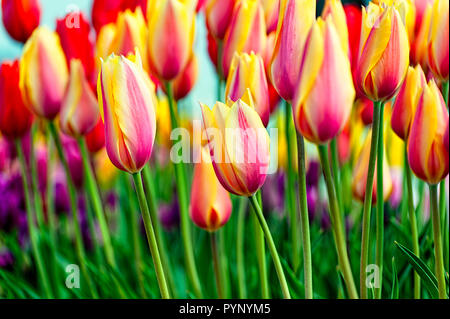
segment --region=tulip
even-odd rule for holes
[[[19,63],[17,60],[13,62],[3,62],[0,66],[0,132],[5,136],[11,139],[23,137],[30,130],[33,120],[33,116],[24,103],[19,86]]]
[[[105,126],[105,142],[108,155],[115,166],[122,170],[132,173],[139,172],[150,158],[155,137],[156,125],[155,109],[157,104],[154,85],[142,68],[139,54],[128,59],[113,54],[102,63],[98,84],[98,94],[101,113]]]
[[[104,125],[102,120],[99,116],[97,123],[92,130],[85,135],[85,139],[89,152],[93,153],[97,153],[99,151],[105,146]]]
[[[414,39],[411,43],[411,50],[410,55],[412,65],[420,64],[422,68],[426,71],[428,69],[427,60],[427,49],[428,36],[430,28],[431,20],[432,8],[431,4],[427,4],[422,16],[419,21],[416,15],[416,30]],[[425,1],[422,2],[425,3]]]
[[[41,6],[39,0],[2,0],[2,19],[6,30],[14,40],[25,43],[34,30],[39,26],[41,13]]]
[[[192,53],[192,48],[195,32],[195,3],[191,0],[179,1],[181,0],[154,0],[149,3],[148,16],[149,23],[148,28],[149,45],[148,46],[148,55],[150,67],[153,73],[159,78],[166,81],[172,80],[182,72],[188,63]]]
[[[263,54],[266,44],[266,30],[263,10],[259,0],[241,0],[235,6],[230,24],[225,36],[223,49],[222,68],[224,77],[227,78],[230,66],[235,53],[236,52],[240,53],[244,52],[249,53],[253,51],[256,54]]]
[[[261,1],[264,12],[266,28],[266,33],[268,34],[277,29],[278,20],[279,16],[279,12],[280,0],[259,0]]]
[[[340,0],[326,0],[324,8],[322,14],[322,18],[325,20],[330,16],[335,26],[341,41],[341,44],[346,54],[349,54],[349,31],[348,33],[346,14],[344,10],[343,6]]]
[[[350,121],[348,121],[341,132],[337,137],[337,147],[339,164],[342,166],[350,160],[351,154],[350,141],[351,143]]]
[[[193,54],[190,59],[184,70],[172,81],[173,95],[177,101],[182,99],[188,95],[195,85],[198,75],[198,61],[197,57]],[[163,88],[164,92],[166,92],[166,88],[164,85]]]
[[[364,125],[368,125],[372,124],[373,120],[374,103],[369,99],[363,96],[363,97],[358,98],[355,102],[356,109],[360,111],[359,112],[362,122],[363,121]]]
[[[351,63],[353,71],[357,63],[361,32],[362,12],[361,7],[353,4],[344,4],[344,10],[346,17],[348,33],[349,40],[350,58]]]
[[[427,44],[428,48],[427,52],[428,60],[428,66],[436,78],[446,81],[449,81],[449,1],[445,0],[435,0],[432,9],[431,17],[432,16]]]
[[[91,30],[90,25],[83,13],[79,12],[68,13],[64,18],[56,20],[56,31],[58,34],[61,42],[61,46],[66,56],[68,69],[70,66],[70,61],[73,59],[79,59],[82,63],[86,75],[90,82],[94,80],[95,76],[94,74],[95,68],[94,45],[90,35]]]
[[[204,125],[210,148],[211,155],[213,164],[217,177],[224,188],[234,194],[247,197],[253,195],[264,183],[268,168],[270,155],[269,152],[269,137],[258,114],[254,109],[253,105],[249,105],[239,99],[231,105],[226,105],[220,102],[216,103],[211,111],[208,106],[201,104]]]
[[[384,101],[388,100],[394,96],[400,87],[406,74],[409,62],[409,52],[408,35],[399,13],[393,6],[386,8],[370,3],[367,9],[363,8],[361,38],[358,61],[355,73],[355,81],[359,91],[363,93],[369,98],[374,101]]]
[[[415,32],[416,36],[420,28],[425,18],[426,13],[428,5],[432,5],[435,0],[414,0],[415,12]]]
[[[433,79],[424,88],[420,97],[414,119],[411,126],[408,142],[408,159],[411,169],[419,178],[431,184],[436,184],[446,177],[449,171],[449,151],[444,145],[443,139],[447,126],[449,118],[443,98]]]
[[[205,12],[206,24],[209,31],[216,39],[222,40],[225,36],[225,34],[230,24],[232,16],[233,10],[237,1],[235,0],[208,0],[205,7]]]
[[[218,181],[211,163],[208,151],[204,148],[202,148],[201,162],[195,165],[192,186],[190,206],[190,216],[193,222],[199,227],[211,232],[215,231],[225,225],[231,216],[232,206],[229,194]]]
[[[92,18],[93,26],[98,34],[102,28],[102,27],[110,23],[114,23],[116,20],[118,15],[122,8],[123,0],[94,0],[93,2],[91,14]]]
[[[270,109],[270,104],[268,86],[263,61],[259,55],[256,55],[252,52],[251,54],[243,53],[240,54],[236,53],[232,61],[227,81],[225,94],[226,98],[230,98],[233,102],[246,97],[247,90],[251,92],[251,97],[254,103],[255,109],[261,118],[263,125],[266,127],[269,121]],[[249,105],[250,105],[250,101],[244,101]]]
[[[311,29],[309,37],[305,45],[303,61],[299,78],[299,87],[293,102],[294,117],[297,128],[307,139],[317,144],[325,143],[336,137],[343,128],[349,118],[355,94],[349,60],[341,45],[338,34],[331,19],[324,21],[320,18]]]
[[[218,68],[218,44],[216,39],[214,39],[214,38],[210,32],[208,32],[207,35],[207,44],[208,54],[210,58],[210,59],[214,66],[217,72]]]
[[[25,45],[22,57],[20,61],[20,87],[24,101],[28,108],[36,115],[51,120],[57,115],[60,109],[66,86],[68,79],[68,73],[65,56],[60,44],[59,36],[45,27],[39,27],[33,33]]]
[[[92,130],[97,123],[100,117],[97,99],[92,91],[86,78],[84,70],[80,60],[75,59],[70,62],[70,76],[66,92],[62,102],[61,112],[59,117],[61,130],[66,134],[75,137],[83,136]]]
[[[280,4],[280,19],[279,17],[276,38],[276,43],[271,65],[271,81],[281,97],[287,101],[292,101],[298,85],[299,73],[303,55],[303,48],[310,28],[315,21],[316,1],[304,0],[283,0]]]
[[[446,149],[449,149],[449,123],[447,123],[447,128],[443,138],[443,143]]]
[[[368,168],[370,153],[370,147],[372,135],[370,131],[364,143],[361,151],[357,158],[359,158],[354,168],[353,173],[352,191],[355,198],[363,202],[365,197],[367,177],[368,173]],[[382,196],[384,201],[388,200],[391,194],[392,190],[392,181],[388,164],[387,163],[386,154],[384,154],[383,161],[383,192]],[[377,175],[375,172],[372,195],[372,204],[376,203],[377,193]]]
[[[424,86],[426,86],[426,78],[419,64],[416,68],[409,67],[406,78],[401,87],[394,104],[391,122],[393,131],[402,139],[406,141],[408,137],[411,125],[414,118],[415,111]]]

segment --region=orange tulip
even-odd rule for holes
[[[431,16],[432,16],[429,33],[428,42],[428,49],[427,53],[428,61],[428,65],[435,77],[441,80],[448,81],[449,79],[449,0],[435,0],[432,10]]]

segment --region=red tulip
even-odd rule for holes
[[[115,22],[117,18],[118,14],[121,10],[122,6],[122,0],[94,0],[92,8],[92,22],[97,34],[103,26],[109,23]]]
[[[96,153],[97,152],[103,148],[105,144],[105,139],[104,130],[105,130],[103,122],[101,118],[99,118],[99,120],[96,125],[89,133],[85,135],[85,139],[87,146],[88,150],[92,153]]]
[[[353,69],[356,64],[358,56],[358,52],[359,48],[361,31],[362,15],[361,7],[353,4],[344,4],[344,11],[346,15],[347,24],[348,30],[349,42],[350,54],[350,58],[351,64]]]
[[[40,22],[41,8],[39,0],[2,0],[2,19],[6,30],[12,38],[20,42],[26,42],[26,41]]]

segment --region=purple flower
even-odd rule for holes
[[[0,251],[0,268],[3,269],[12,270],[13,265],[15,260],[14,255],[8,250],[2,250],[4,251]]]
[[[320,176],[321,171],[319,162],[315,161],[316,160],[311,160],[309,163],[307,172],[306,177],[306,182],[308,186],[317,186]]]
[[[160,205],[158,215],[161,223],[164,228],[169,231],[178,226],[179,222],[179,206],[178,201],[179,200],[175,199],[171,202],[173,203],[166,204],[162,204]]]
[[[263,204],[264,209],[270,212],[274,211],[282,215],[284,212],[285,190],[285,174],[283,171],[279,171],[275,174],[267,175],[267,181],[262,188],[261,193]]]

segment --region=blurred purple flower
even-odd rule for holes
[[[263,205],[264,210],[271,212],[273,211],[278,212],[280,216],[284,213],[285,189],[285,174],[283,171],[279,171],[275,174],[272,174],[267,176],[266,182],[262,188],[261,193]]]
[[[2,250],[4,251],[0,251],[0,268],[3,269],[12,270],[13,265],[15,260],[14,255],[8,250]]]
[[[160,205],[158,215],[161,223],[164,228],[168,231],[172,230],[173,229],[178,226],[179,222],[179,206],[178,201],[179,200],[175,199],[171,202],[173,203],[165,204],[165,203]]]
[[[321,171],[319,162],[315,160],[311,160],[309,163],[307,172],[306,177],[306,182],[308,186],[317,186],[320,177]]]
[[[83,167],[81,153],[79,149],[78,144],[76,140],[66,135],[61,134],[61,139],[64,151],[69,167],[73,182],[78,189],[82,188],[83,184]]]

